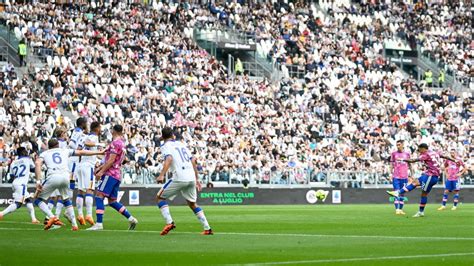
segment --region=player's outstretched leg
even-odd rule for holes
[[[13,202],[15,203],[10,204],[6,209],[1,212],[0,213],[0,220],[2,220],[4,216],[15,211],[17,209],[21,207],[22,203],[18,202]]]
[[[113,208],[121,214],[128,219],[129,223],[130,223],[129,230],[134,230],[137,224],[138,224],[138,220],[131,215],[124,205],[119,202],[115,201],[112,202],[108,205]]]
[[[55,216],[59,218],[61,216],[62,210],[64,206],[64,203],[61,197],[58,197],[56,204],[56,209]]]
[[[400,197],[400,193],[401,194],[412,191],[414,189],[418,186],[419,186],[419,183],[416,179],[415,182],[409,184],[401,189],[397,191],[386,191],[388,194],[396,198]]]
[[[33,204],[30,199],[31,198],[29,198],[25,200],[26,204],[26,206],[30,215],[31,220],[33,224],[38,224],[40,223],[37,219],[35,215],[35,212]]]
[[[60,226],[64,225],[57,217],[56,218],[50,209],[49,209],[48,205],[44,203],[43,199],[37,198],[34,202],[34,204],[40,208],[47,217],[48,219],[44,227],[45,230],[49,230],[53,225],[56,225]]]
[[[66,207],[65,215],[72,225],[72,229],[73,231],[77,231],[78,230],[78,226],[76,221],[76,217],[75,216],[74,211],[71,200],[70,199],[66,199],[64,202],[64,206]]]
[[[53,209],[55,205],[56,197],[50,197],[48,201],[48,205],[47,205],[50,210],[54,210]]]
[[[442,206],[439,207],[438,210],[439,211],[445,210],[446,208],[446,204],[448,200],[448,194],[450,191],[446,189],[445,191],[444,189],[444,192],[442,202]]]
[[[98,195],[95,199],[96,199],[96,223],[91,227],[85,230],[102,230],[103,228],[103,216],[105,211],[104,200],[103,196],[102,195]]]
[[[161,233],[160,234],[160,235],[164,235],[168,234],[171,230],[175,229],[176,227],[173,221],[172,217],[170,213],[169,207],[165,199],[161,198],[158,198],[158,202],[157,206],[158,206],[163,217],[166,223],[166,224]]]
[[[211,235],[214,233],[213,232],[208,222],[203,210],[194,202],[189,202],[188,200],[188,206],[191,208],[201,224],[203,226],[204,230],[202,233],[204,235]]]
[[[454,196],[453,199],[454,203],[452,209],[450,210],[456,210],[457,208],[457,207],[459,200],[459,190],[455,190],[454,192]]]

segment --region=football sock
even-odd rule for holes
[[[36,199],[34,203],[34,204],[40,208],[47,217],[48,219],[52,217],[54,217],[54,215],[51,211],[46,203],[45,203],[40,199]]]
[[[64,201],[64,205],[66,208],[65,214],[69,217],[73,226],[77,226],[77,224],[75,216],[73,207],[70,199],[68,199]]]
[[[448,200],[448,195],[449,194],[445,193],[444,192],[442,202],[442,206],[446,206],[446,204]]]
[[[98,223],[102,223],[103,221],[103,216],[105,211],[104,200],[103,198],[97,197],[96,198],[96,222]]]
[[[169,207],[166,201],[160,201],[157,206],[158,206],[160,210],[162,215],[166,222],[166,224],[170,224],[174,221],[173,220],[170,213]]]
[[[93,195],[91,194],[86,194],[85,200],[86,210],[86,215],[88,216],[92,216],[93,204]]]
[[[454,196],[454,207],[457,207],[459,200],[459,193],[456,193]]]
[[[32,220],[32,221],[37,220],[36,218],[33,204],[30,202],[29,201],[26,205],[27,208],[29,213]]]
[[[402,194],[400,194],[398,199],[399,201],[399,209],[402,210],[404,206],[404,195]]]
[[[411,191],[417,187],[413,184],[410,184],[406,186],[398,191],[400,193],[398,194],[403,194],[403,193]]]
[[[50,210],[52,210],[53,209],[55,204],[54,200],[50,199],[48,202],[48,205],[47,205]]]
[[[427,197],[425,196],[421,196],[419,208],[419,212],[424,212],[425,207],[427,203]]]
[[[62,209],[64,205],[62,200],[58,200],[56,204],[56,217],[58,217],[58,219],[61,215]]]
[[[199,207],[198,207],[193,210],[193,211],[205,230],[209,230],[210,228],[209,224],[204,214],[204,211]]]
[[[15,211],[18,207],[16,202],[11,204],[3,211],[2,212],[3,215],[7,215],[7,214]],[[21,204],[20,205],[21,207]]]
[[[130,214],[126,208],[127,207],[123,206],[120,202],[114,202],[108,205],[110,206],[116,210],[128,219],[131,215]]]
[[[83,210],[84,196],[82,194],[78,194],[76,198],[76,205],[78,213],[78,216],[83,216]]]

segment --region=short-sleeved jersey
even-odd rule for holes
[[[82,129],[80,128],[75,128],[71,135],[69,144],[69,148],[75,150],[79,149],[80,147],[80,142],[84,134]],[[75,157],[77,156],[69,158],[71,161],[76,163],[79,161],[79,157]]]
[[[172,156],[172,162],[170,168],[173,174],[173,180],[178,181],[186,182],[195,180],[195,174],[193,169],[191,152],[189,150],[183,142],[171,140],[164,143],[161,147],[162,154],[165,159],[169,156]]]
[[[10,177],[14,178],[13,184],[18,185],[26,185],[28,182],[30,174],[30,172],[34,171],[34,163],[30,157],[28,156],[24,156],[26,157],[20,157],[16,160],[11,163],[10,168]]]
[[[439,177],[441,173],[440,167],[441,161],[439,153],[438,153],[434,151],[427,151],[421,154],[420,153],[419,159],[424,165],[426,169],[425,168],[424,174],[430,176],[437,176]]]
[[[85,146],[85,143],[90,142],[95,144],[96,146],[98,143],[98,136],[94,134],[87,134],[81,141],[81,145],[83,145],[83,149],[86,150],[96,151],[98,146],[90,147]],[[82,156],[81,159],[81,164],[95,165],[95,164],[97,157],[98,156]]]
[[[105,155],[105,161],[106,163],[112,154],[116,154],[116,156],[113,164],[105,173],[105,175],[110,176],[118,180],[121,180],[121,166],[126,154],[125,149],[125,144],[123,139],[122,138],[118,138],[118,139],[113,140],[111,144],[106,148]]]
[[[47,178],[54,176],[63,175],[67,177],[69,176],[69,172],[68,163],[69,158],[74,155],[74,150],[69,149],[53,148],[55,149],[50,149],[40,154],[40,158],[44,159],[44,162],[47,167]]]
[[[450,160],[446,160],[444,161],[444,165],[446,169],[447,175],[448,175],[447,178],[449,181],[454,181],[458,180],[459,177],[457,175],[460,171],[462,166],[463,168],[464,166],[464,165],[462,161],[459,157],[457,157],[455,162],[454,162]]]
[[[393,178],[406,179],[408,178],[408,169],[409,167],[407,162],[401,160],[406,160],[410,159],[410,153],[406,152],[402,152],[396,151],[391,153],[391,164],[393,168]]]

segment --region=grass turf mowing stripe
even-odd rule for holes
[[[465,256],[474,255],[474,253],[448,253],[444,254],[433,254],[417,255],[395,256],[375,257],[355,258],[333,259],[308,260],[300,261],[271,262],[260,263],[242,264],[248,266],[271,265],[304,264],[330,263],[345,262],[367,261],[386,260],[402,259],[419,258],[449,257],[452,256]],[[243,265],[241,264],[229,264],[232,265]]]
[[[284,234],[278,233],[274,234],[268,233],[256,233],[234,232],[219,232],[215,234],[224,235],[231,235],[254,236],[262,236],[293,237],[315,237],[338,238],[363,238],[386,239],[411,239],[415,240],[419,239],[434,240],[438,240],[442,241],[447,240],[460,241],[474,241],[474,238],[452,237],[425,237],[403,236],[388,236],[354,235],[333,235],[311,234]],[[99,230],[99,232],[117,232],[122,233],[126,232],[143,233],[161,233],[161,231],[145,230],[136,230],[132,231],[128,230],[113,230],[106,229],[102,230]],[[43,229],[27,228],[1,228],[0,226],[0,230],[13,231],[43,231]],[[172,232],[172,234],[197,234],[200,232]],[[64,228],[68,228],[65,225]],[[85,229],[80,231],[86,231]]]

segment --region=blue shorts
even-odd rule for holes
[[[445,189],[450,191],[459,190],[461,189],[459,180],[447,180],[445,184]]]
[[[418,178],[418,180],[423,191],[429,193],[434,185],[436,185],[439,179],[439,177],[437,176],[429,176],[424,174]]]
[[[393,177],[393,186],[394,190],[399,190],[403,188],[408,183],[408,179],[401,179]]]
[[[117,199],[120,185],[121,182],[113,177],[104,175],[105,176],[102,176],[97,185],[97,191],[103,194],[107,197],[111,199]]]

